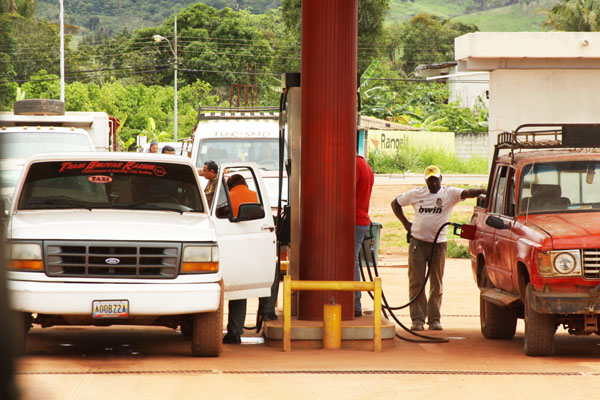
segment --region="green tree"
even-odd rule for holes
[[[457,22],[430,14],[422,13],[417,15],[410,20],[393,26],[388,31],[388,41],[395,44],[393,48],[387,47],[388,54],[393,60],[397,54],[404,70],[407,74],[412,74],[416,66],[423,63],[434,63],[454,60],[454,37],[479,30],[476,25]]]
[[[358,0],[358,39],[359,43],[358,54],[359,63],[358,67],[360,72],[364,71],[368,66],[374,57],[379,56],[385,15],[389,8],[390,0]],[[288,29],[298,38],[296,42],[300,43],[301,25],[301,0],[282,0],[282,19]]]
[[[547,12],[546,20],[542,24],[542,28],[549,30],[581,32],[590,32],[600,30],[600,1],[596,0],[562,0]]]
[[[26,98],[30,99],[35,98],[58,99],[60,96],[60,83],[58,75],[50,74],[45,70],[41,69],[36,73],[32,74],[29,80],[20,87],[25,93]]]
[[[11,109],[16,95],[17,85],[14,81],[16,77],[16,72],[12,63],[10,62],[16,50],[17,43],[14,37],[14,31],[9,17],[5,14],[0,14],[0,37],[5,38],[0,45],[0,110],[7,110]]]

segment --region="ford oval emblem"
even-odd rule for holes
[[[120,259],[116,258],[107,258],[106,260],[105,258],[105,263],[113,265],[119,264],[120,263]]]

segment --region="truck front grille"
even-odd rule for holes
[[[45,272],[48,276],[57,277],[91,277],[124,278],[160,278],[165,279],[174,278],[178,276],[181,250],[181,243],[119,242],[44,241]]]
[[[583,261],[584,277],[592,279],[600,279],[600,249],[583,249]]]

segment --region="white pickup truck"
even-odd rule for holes
[[[7,214],[8,282],[13,308],[21,313],[26,333],[33,323],[46,327],[56,325],[158,325],[181,329],[182,333],[192,336],[192,354],[199,356],[218,356],[221,351],[224,299],[237,299],[269,295],[275,268],[275,234],[265,187],[256,164],[228,164],[222,166],[215,198],[209,209],[193,164],[189,158],[171,155],[91,152],[37,155],[29,159],[24,168]],[[259,203],[242,204],[236,219],[229,208],[229,197],[223,174],[241,173],[258,193]]]

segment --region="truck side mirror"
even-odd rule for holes
[[[265,212],[264,208],[262,204],[254,203],[244,203],[239,206],[237,218],[231,219],[231,222],[237,222],[253,220],[261,219],[265,217]]]
[[[508,227],[501,218],[493,216],[488,216],[488,217],[485,222],[487,225],[496,229],[507,229]]]

